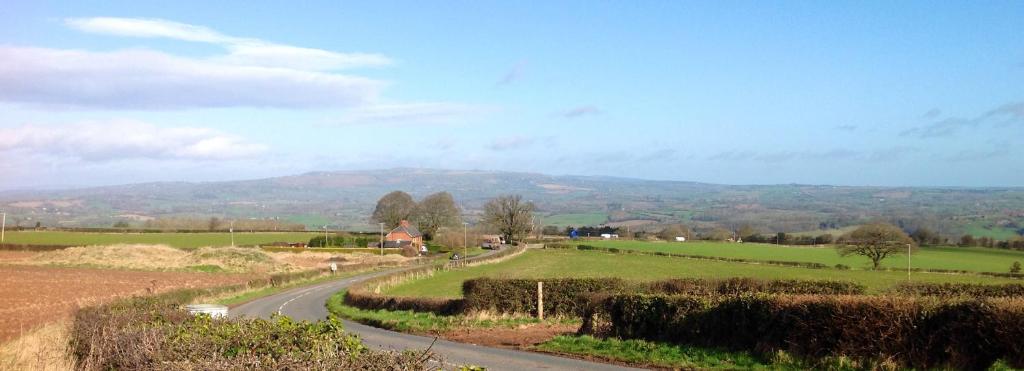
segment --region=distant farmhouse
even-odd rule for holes
[[[407,220],[402,220],[399,225],[385,236],[384,243],[384,248],[399,248],[407,246],[411,246],[419,249],[423,242],[423,237],[421,232]]]

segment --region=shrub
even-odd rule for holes
[[[155,297],[122,300],[104,306],[84,308],[76,313],[69,336],[70,348],[78,369],[91,370],[125,369],[202,370],[254,369],[261,370],[296,369],[426,369],[425,360],[412,353],[400,354],[369,351],[354,335],[345,334],[339,321],[296,322],[286,317],[277,317],[270,320],[231,320],[189,315],[178,306],[203,290],[186,290],[177,293]]]
[[[922,368],[985,369],[1001,358],[1016,367],[1024,363],[1024,348],[1018,341],[1024,334],[1024,299],[986,299],[925,297],[745,294],[737,295],[666,295],[620,294],[593,297],[582,328],[597,333],[620,337],[664,341],[683,344],[752,351],[765,356],[784,351],[810,361],[831,357],[847,357],[864,365],[888,362],[904,367]]]
[[[957,296],[978,297],[1024,297],[1024,284],[1012,284],[990,285],[959,283],[901,283],[891,290],[894,294],[909,295],[933,296],[948,297]]]
[[[579,279],[569,278],[536,280],[529,279],[502,279],[480,278],[463,282],[464,311],[494,311],[502,313],[537,313],[537,281],[544,281],[544,306],[545,314],[556,315],[581,315],[585,301],[583,296],[599,292],[620,291],[628,285],[620,278]]]
[[[730,278],[721,280],[689,279],[672,279],[648,283],[646,291],[651,293],[705,295],[710,294],[734,295],[742,293],[812,294],[837,295],[864,294],[866,287],[856,282],[819,280],[761,280],[749,278]]]

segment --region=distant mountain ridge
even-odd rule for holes
[[[538,205],[539,215],[570,223],[580,219],[562,216],[588,214],[588,222],[604,218],[604,222],[650,221],[654,224],[680,222],[699,229],[719,227],[734,228],[747,223],[767,231],[795,231],[812,229],[822,225],[847,225],[880,218],[902,223],[910,228],[922,224],[952,236],[970,228],[994,227],[1004,232],[1024,223],[1024,188],[883,187],[811,185],[726,185],[692,182],[636,179],[601,176],[559,176],[531,173],[405,168],[373,170],[317,172],[262,179],[215,182],[159,182],[64,190],[0,192],[0,204],[9,214],[8,223],[72,226],[109,226],[116,221],[171,217],[279,218],[311,225],[329,224],[338,228],[353,229],[370,228],[367,219],[377,199],[388,191],[403,190],[418,198],[439,191],[451,192],[469,219],[475,218],[484,202],[499,194],[519,194]]]

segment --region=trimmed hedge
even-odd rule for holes
[[[373,310],[409,310],[421,312],[429,312],[442,315],[451,315],[465,312],[463,299],[424,298],[414,297],[399,297],[384,295],[371,291],[369,287],[377,287],[388,281],[401,280],[407,276],[428,275],[439,269],[451,269],[502,258],[523,251],[525,247],[515,247],[502,250],[494,255],[482,256],[476,256],[456,261],[450,261],[440,266],[429,266],[395,272],[361,282],[351,286],[347,291],[344,298],[345,304],[362,309]]]
[[[544,314],[555,315],[582,315],[586,301],[585,295],[601,292],[620,292],[628,286],[625,280],[614,278],[578,279],[574,278],[537,280],[533,279],[503,279],[481,278],[463,282],[464,311],[493,311],[503,313],[537,313],[537,281],[544,281]]]
[[[805,294],[838,295],[864,294],[866,289],[864,285],[858,283],[846,281],[814,280],[761,280],[749,278],[731,278],[718,280],[694,279],[672,279],[648,283],[646,292],[654,293],[671,294],[710,295],[712,294],[731,295],[745,293]]]
[[[772,293],[840,295],[863,294],[866,288],[859,283],[840,281],[759,280],[748,278],[735,278],[719,280],[693,279],[674,279],[642,283],[630,282],[615,278],[530,279],[506,279],[480,278],[463,282],[464,311],[493,311],[501,313],[537,313],[536,295],[537,281],[544,281],[544,292],[545,314],[584,316],[586,298],[592,294],[601,293],[612,294],[634,292],[645,293],[704,295],[734,295],[744,293]]]
[[[984,297],[1024,297],[1024,284],[1013,284],[991,285],[960,283],[901,283],[891,290],[894,294],[911,295],[936,296],[948,297],[953,296]]]
[[[921,368],[985,369],[1002,358],[1013,367],[1024,367],[1024,347],[1019,341],[1024,334],[1024,299],[991,299],[953,300],[930,297],[795,295],[747,294],[729,296],[661,295],[626,294],[594,297],[582,329],[606,335],[750,351],[767,356],[777,351],[785,351],[811,361],[825,357],[844,356],[867,365],[892,362],[904,367]]]

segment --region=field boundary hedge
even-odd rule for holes
[[[656,256],[665,256],[699,260],[720,261],[750,264],[770,265],[792,267],[798,267],[814,269],[839,269],[846,270],[851,268],[842,264],[831,266],[821,263],[751,259],[708,256],[655,251],[644,251],[579,244],[554,243],[545,245],[545,248],[560,249],[574,249],[582,251],[597,251],[616,254],[630,254]],[[950,274],[980,275],[1004,278],[1013,278],[1020,279],[1024,278],[1024,273],[1012,273],[977,271],[923,268],[911,268],[910,272]],[[908,272],[907,268],[886,267],[877,270],[885,271]]]
[[[790,295],[768,294],[716,295],[674,295],[619,294],[593,296],[581,331],[597,335],[749,351],[768,356],[778,351],[784,351],[812,362],[825,357],[845,356],[864,365],[888,363],[921,369],[945,368],[962,369],[986,369],[1000,358],[1016,369],[1024,366],[1024,345],[1019,341],[1024,335],[1024,299],[951,299],[947,298],[850,295]]]
[[[344,303],[357,308],[369,310],[409,310],[421,312],[429,312],[442,315],[450,315],[463,312],[463,299],[450,299],[405,297],[393,296],[381,294],[381,290],[410,280],[432,276],[435,272],[478,265],[496,263],[517,256],[526,250],[526,246],[512,246],[492,255],[477,256],[457,261],[450,261],[442,264],[403,270],[364,281],[350,286],[344,297]]]
[[[73,245],[62,245],[40,244],[17,244],[5,243],[0,245],[0,250],[9,251],[50,251],[61,250],[73,247],[76,247]]]
[[[709,295],[733,295],[753,293],[843,295],[864,294],[866,289],[862,284],[845,281],[817,280],[764,280],[748,278],[706,279],[692,278],[663,280],[648,282],[633,282],[617,278],[573,278],[517,279],[477,278],[463,282],[463,308],[464,312],[483,311],[510,314],[537,314],[537,282],[544,282],[544,310],[546,314],[557,315],[585,316],[588,297],[594,294],[620,294],[625,293]]]
[[[380,254],[380,248],[333,248],[311,247],[302,248],[292,247],[284,247],[260,246],[259,248],[264,251],[271,252],[291,252],[295,253],[310,252],[326,252],[349,253],[361,253]],[[383,250],[385,254],[401,254],[401,249],[391,248],[387,248]]]

